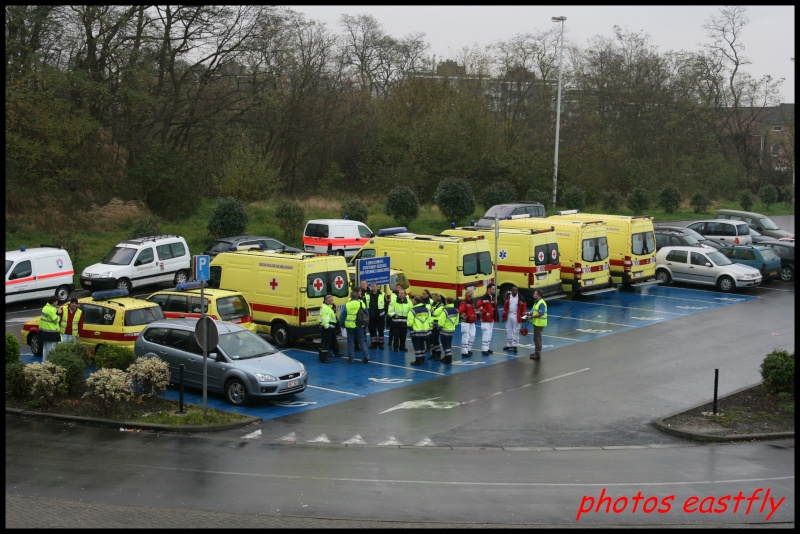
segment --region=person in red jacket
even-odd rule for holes
[[[468,288],[465,293],[465,299],[459,305],[460,324],[461,326],[461,336],[462,358],[472,356],[472,345],[475,339],[477,318],[473,300],[474,291]]]
[[[482,340],[482,355],[487,356],[493,353],[490,347],[493,331],[494,322],[499,321],[498,309],[496,297],[496,288],[494,284],[488,284],[485,294],[479,299],[479,303],[476,307],[480,313]]]
[[[518,287],[513,284],[510,290],[505,297],[503,307],[502,318],[506,325],[507,341],[504,350],[516,353],[519,342],[519,335],[520,325],[526,318],[527,306],[524,298],[518,292]]]

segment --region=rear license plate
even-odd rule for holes
[[[317,310],[309,310],[309,316],[318,316],[319,314],[319,309],[315,309]]]
[[[289,382],[288,381],[287,387],[290,388],[297,387],[299,384],[299,380],[294,380]]]
[[[586,286],[589,286],[594,284],[594,280],[593,279],[591,280],[586,280],[585,283]]]
[[[537,274],[536,276],[537,280],[542,280],[546,279],[547,275],[548,274]]]
[[[635,278],[638,278],[642,276],[642,273],[640,272],[636,272],[634,275]]]
[[[777,271],[770,271],[770,276],[777,276]]]

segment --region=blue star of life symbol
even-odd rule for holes
[[[508,254],[506,250],[500,250],[499,253],[499,257],[501,260],[505,260],[506,259]]]

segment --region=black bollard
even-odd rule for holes
[[[180,366],[179,385],[179,413],[184,414],[184,371],[185,367],[182,363]]]
[[[715,369],[714,389],[713,402],[712,413],[717,416],[717,404],[718,384],[718,380],[719,370]]]

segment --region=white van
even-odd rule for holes
[[[351,258],[371,238],[375,236],[367,225],[359,221],[344,219],[317,219],[308,221],[305,227],[303,235],[303,243],[304,251],[319,254],[336,254]]]
[[[80,278],[82,288],[92,292],[114,288],[129,290],[135,287],[170,281],[176,285],[189,281],[191,274],[191,258],[188,245],[183,237],[175,235],[154,235],[123,240],[112,249],[101,263],[97,263],[85,268]]]
[[[5,256],[6,261],[5,280],[5,304],[36,299],[47,299],[56,294],[60,302],[66,301],[75,288],[73,264],[68,252],[62,248],[53,246],[43,245],[39,247],[33,248],[20,247],[20,250],[6,251]]]

